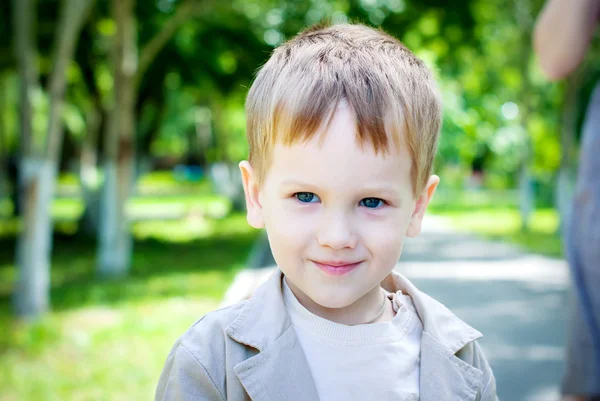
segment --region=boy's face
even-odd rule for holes
[[[392,270],[399,259],[405,236],[419,235],[423,214],[439,180],[436,176],[432,176],[422,194],[414,200],[410,176],[411,159],[405,149],[396,149],[384,156],[380,151],[378,156],[369,144],[362,149],[356,140],[355,116],[351,110],[343,104],[337,110],[327,131],[323,135],[315,135],[309,142],[284,146],[274,145],[271,164],[261,189],[256,184],[251,166],[246,162],[240,163],[245,188],[249,223],[256,228],[266,228],[275,261],[286,276],[289,284],[301,301],[314,302],[324,308],[342,308],[352,304],[373,291]]]

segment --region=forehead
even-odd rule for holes
[[[295,179],[305,180],[320,186],[348,188],[364,185],[374,181],[396,186],[410,185],[410,178],[411,160],[401,137],[399,141],[389,141],[398,145],[390,146],[389,152],[376,152],[373,146],[367,143],[362,145],[357,138],[356,116],[347,104],[341,104],[334,113],[329,125],[321,128],[307,141],[294,143],[287,145],[276,143],[272,150],[272,162],[268,173],[278,180]],[[403,138],[404,133],[400,132]]]

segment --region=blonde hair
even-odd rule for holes
[[[277,142],[286,145],[311,139],[323,124],[327,127],[339,103],[345,101],[355,114],[357,122],[357,139],[361,146],[369,142],[376,152],[389,153],[391,139],[397,147],[403,142],[412,158],[411,181],[414,197],[422,192],[431,173],[438,142],[442,110],[439,92],[431,71],[398,40],[382,31],[358,24],[319,25],[306,29],[277,48],[258,73],[246,98],[247,132],[249,147],[249,161],[255,172],[259,186],[263,183],[271,161],[271,149]],[[404,128],[405,136],[401,136]]]

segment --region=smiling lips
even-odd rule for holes
[[[359,266],[363,262],[339,261],[325,261],[321,262],[313,261],[313,263],[323,271],[330,275],[342,275],[347,273],[353,270]]]

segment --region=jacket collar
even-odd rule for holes
[[[420,383],[420,397],[422,401],[439,400],[456,401],[477,400],[483,387],[483,372],[457,357],[456,353],[468,344],[482,337],[481,333],[470,326],[456,316],[443,305],[418,289],[404,276],[393,271],[382,283],[382,287],[389,291],[396,291],[400,290],[404,293],[410,295],[423,325],[423,332],[421,340]]]
[[[394,271],[387,276],[381,284],[384,289],[391,292],[396,292],[400,290],[412,298],[415,308],[422,322],[424,331],[436,341],[451,354],[455,354],[467,344],[472,342],[482,337],[481,333],[470,326],[456,316],[442,304],[419,290],[403,275]]]
[[[295,334],[283,300],[282,283],[283,274],[277,268],[275,273],[263,284],[245,304],[237,318],[226,329],[227,334],[236,341],[256,349],[259,353],[234,366],[234,370],[252,401],[319,400],[318,395],[308,363]]]
[[[226,331],[232,338],[240,343],[250,346],[262,352],[279,338],[286,331],[291,327],[291,322],[283,299],[282,284],[283,274],[278,267],[265,283],[258,287],[250,299],[245,303],[236,319],[227,327]]]
[[[281,270],[277,268],[268,280],[258,288],[252,297],[246,302],[237,318],[227,327],[226,332],[233,340],[259,350],[258,354],[236,365],[234,369],[249,395],[254,401],[280,400],[318,399],[317,392],[304,354],[297,340],[283,299]],[[383,288],[392,293],[400,290],[411,296],[417,312],[423,324],[423,333],[421,347],[421,370],[420,374],[421,400],[474,400],[482,384],[482,372],[456,357],[456,353],[466,345],[482,337],[481,333],[462,321],[440,303],[417,289],[407,278],[393,271],[382,283]],[[277,380],[264,381],[270,377],[277,377]]]

